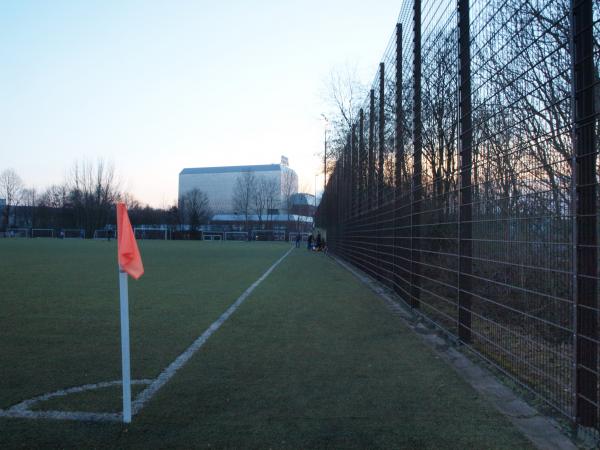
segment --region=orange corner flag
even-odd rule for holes
[[[142,261],[129,218],[125,204],[121,202],[117,204],[117,222],[118,262],[121,270],[126,272],[135,279],[139,279],[143,274],[144,270]]]

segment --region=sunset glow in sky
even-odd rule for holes
[[[172,203],[177,195],[178,172],[185,167],[277,163],[284,154],[300,176],[300,186],[312,193],[317,172],[318,186],[322,186],[321,161],[315,155],[323,146],[323,122],[319,116],[326,111],[321,96],[329,71],[343,63],[357,64],[363,83],[370,83],[394,26],[401,2],[379,1],[376,8],[361,1],[150,1],[42,1],[8,0],[0,3],[0,170],[13,167],[27,186],[41,190],[54,183],[61,183],[75,160],[95,161],[98,157],[113,163],[124,187],[142,202],[161,207]]]

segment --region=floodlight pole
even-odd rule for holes
[[[119,270],[120,309],[121,339],[122,371],[123,423],[131,423],[131,385],[130,362],[130,344],[129,321],[128,290],[128,276],[126,272]]]

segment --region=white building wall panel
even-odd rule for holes
[[[194,189],[198,189],[207,195],[211,209],[214,214],[231,214],[236,212],[233,205],[233,196],[237,178],[243,175],[242,171],[237,172],[190,173],[182,173],[179,177],[179,199],[186,193]],[[281,170],[274,170],[270,171],[255,171],[256,178],[263,177],[274,179],[278,184],[281,193]]]

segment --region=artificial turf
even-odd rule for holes
[[[529,442],[388,311],[384,304],[350,274],[325,255],[295,249],[143,410],[130,425],[42,420],[0,419],[0,447],[49,448],[444,448],[530,448]],[[54,389],[119,378],[118,309],[114,245],[103,242],[0,241],[0,362],[0,408]],[[289,248],[287,244],[243,243],[142,242],[141,249],[148,273],[138,282],[131,283],[132,369],[136,378],[153,378]],[[119,402],[107,401],[99,391],[62,399],[58,407],[79,409],[114,407]]]

